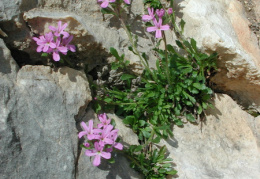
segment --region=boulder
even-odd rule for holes
[[[260,101],[259,95],[260,89],[260,51],[257,40],[256,35],[250,31],[249,23],[245,16],[241,3],[236,0],[211,0],[207,1],[199,0],[186,0],[181,2],[178,10],[180,13],[179,18],[181,15],[186,22],[185,32],[185,36],[195,38],[200,49],[210,53],[215,51],[219,53],[218,66],[220,70],[211,80],[217,85],[217,89],[221,91],[229,94],[246,107],[255,106],[259,111]]]
[[[211,178],[244,179],[254,179],[260,177],[260,152],[259,137],[260,133],[259,126],[259,117],[255,118],[250,115],[241,109],[238,104],[227,95],[220,94],[216,94],[213,101],[214,108],[207,111],[206,120],[198,125],[190,124],[191,123],[185,124],[183,128],[174,127],[174,138],[170,139],[164,143],[167,146],[174,163],[180,179],[185,178],[191,179],[196,178],[207,179]]]
[[[75,118],[80,116],[86,108],[91,99],[89,85],[84,74],[78,71],[68,68],[51,69],[50,67],[40,66],[25,66],[18,71],[17,66],[10,56],[10,52],[1,44],[0,49],[1,63],[5,68],[0,71],[1,80],[0,83],[0,114],[0,156],[1,160],[0,165],[0,178],[59,178],[66,178],[70,179],[75,177],[75,163],[77,162],[78,146],[77,132]]]

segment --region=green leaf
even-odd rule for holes
[[[191,44],[192,48],[196,51],[194,52],[197,52],[197,49],[196,42],[192,37],[191,40]]]
[[[198,89],[201,90],[207,89],[206,88],[205,84],[197,83],[193,83],[193,86]]]
[[[151,141],[154,143],[159,143],[161,138],[158,136],[156,138]]]
[[[115,163],[115,159],[114,158],[110,158],[109,160],[108,158],[108,162],[112,164]]]
[[[192,122],[196,122],[196,120],[192,114],[186,114],[186,117],[188,121]]]
[[[138,122],[140,127],[144,126],[146,123],[144,120],[139,120]]]
[[[43,57],[47,57],[48,55],[48,53],[42,53],[41,56]]]
[[[181,48],[181,49],[185,49],[184,48],[182,44],[179,40],[176,40],[176,42],[177,46]]]
[[[121,59],[116,49],[112,47],[110,48],[110,52],[115,58],[116,56],[116,59],[120,60]],[[104,9],[103,7],[102,9]]]
[[[166,172],[166,174],[173,175],[177,174],[177,171],[173,169],[173,170]]]
[[[144,137],[148,139],[150,136],[151,135],[150,132],[147,131],[143,129],[141,130]]]
[[[101,13],[106,14],[111,14],[116,15],[112,10],[105,8],[101,8]]]
[[[143,146],[141,145],[137,146],[134,150],[134,152],[138,152],[142,150]]]
[[[128,124],[133,125],[134,123],[135,117],[133,116],[127,116],[123,121],[124,124]]]
[[[133,75],[128,74],[124,74],[121,76],[121,80],[124,80],[122,81],[132,79],[136,77]]]
[[[185,24],[186,23],[182,18],[180,23],[181,29],[182,34],[183,33]]]

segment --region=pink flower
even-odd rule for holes
[[[101,127],[105,128],[108,124],[109,125],[111,121],[111,119],[107,119],[106,113],[102,114],[101,113],[98,117],[101,123],[100,122],[97,126],[99,127],[97,128],[103,128]]]
[[[99,129],[94,129],[93,126],[93,120],[90,120],[89,122],[89,126],[88,126],[83,122],[81,122],[81,127],[82,127],[84,131],[81,131],[78,135],[79,139],[80,138],[85,135],[87,136],[88,140],[98,139],[97,138],[99,137],[98,133],[102,131]]]
[[[40,38],[34,37],[33,36],[33,40],[35,40],[38,46],[37,48],[37,52],[46,52],[48,53],[50,48],[55,48],[56,46],[56,45],[53,40],[53,34],[50,32],[46,34],[43,36],[38,37]]]
[[[53,60],[55,61],[59,61],[60,59],[60,57],[59,52],[60,52],[65,55],[67,54],[68,48],[63,46],[60,45],[62,45],[61,42],[61,38],[59,37],[57,37],[56,42],[56,48],[52,49],[51,53],[52,51],[53,53]]]
[[[157,9],[156,12],[157,16],[160,18],[162,18],[163,17],[165,13],[164,9],[159,9],[161,10]]]
[[[73,45],[69,44],[73,38],[73,35],[71,35],[67,38],[62,39],[62,43],[64,47],[67,47],[67,49],[73,52],[77,51],[76,50],[76,49],[75,45]]]
[[[142,20],[146,22],[151,20],[154,19],[154,15],[155,17],[154,13],[154,9],[152,8],[148,8],[148,14],[150,15],[144,15],[142,16]]]
[[[162,32],[162,30],[166,31],[164,30],[169,30],[170,28],[170,26],[168,25],[162,25],[162,20],[163,19],[159,18],[159,22],[158,23],[156,19],[153,19],[154,25],[156,25],[152,27],[148,27],[147,30],[149,32],[157,31],[156,32],[155,37],[157,38],[161,38],[162,36],[161,30]]]
[[[65,23],[63,26],[61,21],[58,22],[58,23],[58,27],[57,28],[52,26],[49,26],[49,29],[53,31],[55,36],[58,37],[60,37],[61,33],[63,36],[63,38],[65,38],[69,37],[69,33],[64,31],[64,30],[67,26],[69,24]]]
[[[100,6],[103,8],[107,8],[109,4],[109,3],[114,2],[116,1],[114,0],[98,0],[98,2],[102,2]]]
[[[173,9],[171,8],[168,9],[168,13],[170,16],[173,12]]]
[[[95,156],[94,160],[93,161],[93,165],[95,166],[99,166],[101,162],[101,157],[105,158],[106,159],[110,159],[111,157],[111,153],[107,152],[104,152],[103,150],[103,146],[99,145],[99,143],[97,142],[95,142],[94,145],[95,148],[91,150],[87,150],[85,151],[85,155],[90,156]]]
[[[109,148],[105,149],[109,152],[112,152],[113,150],[113,148],[115,148],[119,150],[123,150],[123,145],[121,143],[117,143],[116,140],[118,136],[118,130],[113,130],[111,133],[110,137],[113,141],[113,143],[111,147],[112,148]]]
[[[113,144],[113,141],[110,137],[111,129],[112,131],[113,127],[112,125],[107,125],[102,131],[102,132],[98,137],[97,139],[99,140],[99,144],[102,146],[105,146],[107,144]]]
[[[127,4],[130,4],[130,0],[125,0],[123,1]]]

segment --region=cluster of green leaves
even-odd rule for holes
[[[143,152],[144,150],[143,145],[139,145],[139,146],[135,145],[131,145],[127,151],[129,155],[127,156],[131,156],[131,167],[144,174],[145,178],[146,179],[163,179],[168,175],[174,175],[178,172],[177,171],[173,169],[171,161],[173,160],[170,158],[165,157],[166,155],[166,147],[164,146],[159,149],[152,150],[148,152]]]
[[[149,6],[155,8],[153,9],[158,9],[162,8],[162,6],[160,0],[144,0],[144,4],[147,5],[149,4]]]
[[[173,135],[171,131],[171,125],[175,124],[181,127],[185,121],[183,118],[184,117],[191,122],[197,122],[196,118],[200,115],[210,106],[209,100],[212,94],[212,90],[207,85],[207,80],[212,70],[216,68],[216,61],[217,54],[208,55],[200,52],[197,49],[195,40],[191,38],[190,42],[186,41],[183,42],[175,41],[179,48],[187,51],[189,55],[185,56],[180,55],[171,45],[167,45],[167,50],[155,49],[159,56],[156,64],[158,68],[152,71],[157,78],[157,81],[153,81],[150,74],[146,71],[143,73],[140,85],[135,91],[131,90],[131,80],[135,78],[135,76],[131,74],[125,74],[121,76],[121,80],[126,81],[126,86],[122,89],[115,88],[108,90],[109,95],[104,97],[104,101],[110,104],[116,105],[116,111],[118,115],[124,116],[124,123],[129,126],[138,134],[140,141],[150,137],[151,130],[155,130],[156,134],[160,137],[166,138]],[[168,65],[169,71],[170,84],[168,83],[166,71],[166,65]],[[114,48],[112,54],[117,54]],[[123,65],[122,68],[126,68],[128,66]],[[168,64],[166,58],[168,58]]]

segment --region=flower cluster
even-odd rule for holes
[[[162,37],[162,33],[161,31],[169,30],[170,28],[170,26],[168,24],[164,25],[162,25],[163,21],[163,17],[165,14],[165,13],[164,9],[157,9],[155,13],[153,8],[148,8],[148,15],[144,15],[142,16],[142,20],[146,22],[151,21],[152,21],[154,26],[146,28],[148,32],[152,32],[155,31],[155,36],[156,38],[160,38]],[[168,11],[168,13],[169,15],[173,13],[172,9],[170,8]],[[157,19],[156,17],[157,14]]]
[[[109,4],[109,3],[117,1],[115,0],[99,0],[97,1],[102,4],[99,5],[103,8],[107,8]],[[124,0],[124,1],[126,4],[130,4],[130,0]]]
[[[71,35],[67,32],[63,30],[67,27],[67,23],[66,22],[63,26],[61,21],[58,22],[58,27],[49,26],[49,29],[52,31],[43,35],[42,35],[38,38],[33,36],[33,40],[36,41],[36,42],[38,46],[36,52],[52,53],[53,59],[54,61],[58,61],[60,60],[60,56],[59,53],[61,53],[65,55],[67,55],[67,52],[70,51],[74,52],[77,50],[76,49],[75,45],[68,44],[72,41],[73,37],[73,35]]]
[[[106,114],[104,113],[105,114],[100,114],[98,117],[101,123],[97,124],[97,128],[93,128],[93,120],[89,120],[88,125],[86,123],[82,122],[81,121],[81,126],[83,130],[78,135],[79,138],[86,137],[87,141],[84,145],[87,150],[85,151],[85,155],[90,156],[95,156],[94,160],[93,161],[93,165],[96,166],[100,165],[101,161],[101,157],[106,159],[110,159],[111,157],[111,153],[113,150],[113,148],[120,150],[124,149],[122,144],[117,142],[118,133],[118,129],[114,129],[113,125],[110,124],[111,120],[107,118]]]

